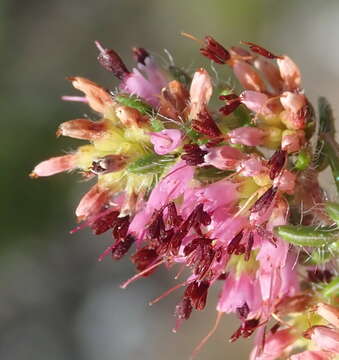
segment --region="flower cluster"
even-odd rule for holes
[[[123,289],[136,279],[149,276],[162,265],[168,268],[179,266],[177,278],[188,272],[187,278],[152,302],[156,302],[173,291],[184,288],[180,300],[175,309],[176,331],[194,310],[204,310],[210,287],[221,284],[215,327],[196,348],[195,354],[212,334],[224,313],[235,313],[239,320],[239,328],[234,331],[230,341],[256,333],[251,359],[271,360],[280,358],[303,359],[332,359],[339,353],[338,280],[335,258],[338,254],[339,205],[327,201],[327,195],[317,181],[319,172],[329,165],[337,182],[339,170],[338,147],[335,142],[331,110],[325,99],[320,99],[319,120],[301,87],[301,74],[296,64],[287,55],[277,55],[253,43],[243,42],[244,47],[236,46],[227,49],[210,36],[206,36],[201,42],[200,53],[219,66],[230,66],[243,91],[212,78],[206,69],[199,68],[192,76],[173,64],[162,69],[144,48],[133,48],[133,55],[137,64],[130,72],[117,53],[96,42],[99,63],[119,80],[118,90],[110,91],[82,77],[69,78],[73,86],[82,92],[83,96],[63,96],[64,100],[85,102],[94,111],[96,119],[80,118],[62,123],[56,134],[89,141],[71,153],[44,161],[35,167],[31,175],[35,178],[78,169],[86,179],[95,179],[95,184],[82,198],[76,210],[76,216],[81,223],[74,231],[88,225],[96,236],[111,230],[113,241],[99,259],[109,256],[118,261],[134,247],[131,259],[139,272],[123,284]],[[311,140],[316,135],[318,140],[313,148]]]

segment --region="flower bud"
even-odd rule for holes
[[[97,214],[103,207],[106,203],[108,199],[108,190],[104,190],[100,188],[98,184],[96,184],[83,196],[75,212],[78,219],[80,221],[84,220],[90,216]]]
[[[301,76],[300,71],[296,64],[287,56],[283,56],[283,58],[282,59],[278,59],[277,62],[279,68],[280,74],[284,82],[284,87],[288,90],[292,91],[298,89],[300,86],[301,80]]]
[[[99,138],[103,136],[107,129],[107,125],[104,121],[100,121],[95,122],[87,119],[78,119],[72,120],[62,123],[57,130],[57,136],[66,136],[78,139],[87,140],[94,140]]]
[[[206,107],[212,95],[213,88],[212,81],[209,75],[206,70],[201,68],[196,71],[193,77],[190,89],[190,95],[191,105],[189,117],[192,119],[196,118],[198,113],[202,112]]]
[[[40,163],[36,166],[30,175],[31,178],[45,177],[60,173],[66,171],[72,170],[75,166],[75,154],[70,154],[68,155],[60,156],[51,158]]]
[[[73,86],[77,89],[81,91],[85,94],[91,108],[94,110],[103,114],[106,111],[107,107],[114,104],[113,100],[110,94],[103,88],[91,81],[85,78],[81,77],[72,77],[68,79],[71,80]]]
[[[306,104],[306,97],[302,94],[298,94],[287,91],[283,92],[280,98],[280,101],[283,106],[285,110],[290,111],[296,113],[302,109]]]
[[[303,131],[299,130],[300,131],[288,130],[284,130],[282,134],[281,144],[281,148],[289,153],[293,153],[298,151],[301,149],[305,142],[305,136]]]
[[[233,70],[235,75],[239,81],[240,83],[245,89],[250,90],[261,92],[265,92],[266,88],[264,83],[258,74],[253,68],[253,67],[246,62],[241,60],[238,60],[234,62]]]

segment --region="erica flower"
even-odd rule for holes
[[[325,203],[326,197],[318,181],[318,172],[330,165],[337,185],[338,151],[333,136],[332,115],[328,104],[320,104],[320,126],[316,127],[314,112],[301,86],[301,74],[296,64],[287,55],[277,55],[255,43],[243,42],[246,47],[235,46],[227,48],[208,35],[201,41],[185,33],[185,35],[201,43],[200,53],[220,66],[230,66],[243,88],[239,93],[222,85],[217,87],[207,70],[199,68],[191,75],[173,64],[164,70],[144,48],[133,48],[132,52],[137,64],[130,72],[117,53],[96,42],[99,63],[119,80],[118,90],[107,90],[87,79],[80,77],[70,77],[73,86],[82,92],[83,96],[64,96],[63,100],[83,102],[97,114],[95,119],[79,118],[64,122],[58,127],[57,136],[67,136],[88,142],[65,155],[54,157],[37,164],[30,175],[34,178],[78,170],[83,178],[96,180],[79,202],[75,212],[79,224],[71,233],[88,225],[96,236],[111,231],[113,241],[103,252],[99,260],[109,257],[118,261],[130,251],[137,272],[120,286],[125,288],[137,279],[149,276],[163,265],[168,269],[178,268],[180,277],[187,270],[185,279],[150,302],[155,303],[176,290],[182,289],[179,302],[175,306],[175,331],[195,312],[207,307],[209,290],[217,283],[221,284],[215,325],[194,351],[194,356],[216,329],[224,313],[234,313],[240,321],[230,338],[230,342],[256,334],[251,359],[266,360],[282,358],[299,359],[333,359],[338,353],[337,265],[334,260],[338,253],[339,204]],[[320,129],[316,155],[312,151],[311,136],[315,127]]]

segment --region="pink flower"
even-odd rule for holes
[[[150,133],[151,137],[151,142],[154,146],[154,149],[157,154],[162,155],[167,154],[171,152],[181,145],[182,141],[182,134],[180,130],[174,129],[166,129],[168,130],[163,130],[159,132],[156,132]]]
[[[228,132],[227,136],[229,137],[231,143],[234,144],[242,144],[248,146],[257,146],[262,144],[265,134],[265,132],[261,129],[254,127],[241,127]]]
[[[301,81],[301,76],[300,71],[296,64],[287,56],[285,55],[282,59],[278,59],[277,62],[280,72],[280,74],[284,82],[284,86],[286,90],[290,90],[291,91],[299,89]]]
[[[296,175],[288,170],[284,169],[281,174],[281,175],[275,178],[273,184],[278,187],[281,192],[284,192],[289,194],[293,194],[296,183]]]
[[[221,292],[217,307],[217,311],[226,313],[235,312],[246,304],[247,308],[247,313],[255,312],[261,304],[261,296],[260,287],[258,286],[258,282],[255,276],[256,275],[244,273],[240,275],[235,275],[232,273],[230,273],[224,283],[224,286]]]
[[[303,108],[306,104],[306,99],[305,95],[291,92],[290,91],[286,91],[284,92],[283,92],[280,98],[280,101],[286,111],[287,110],[296,113]]]
[[[159,103],[159,99],[162,88],[166,86],[167,82],[165,77],[159,68],[156,64],[151,56],[149,56],[144,59],[144,63],[138,63],[138,69],[136,68],[124,78],[120,85],[121,89],[132,95],[135,95],[140,97],[155,107],[158,107]]]
[[[212,81],[207,71],[201,68],[195,72],[191,83],[190,90],[190,102],[191,104],[189,117],[192,119],[196,119],[198,114],[204,111],[212,95],[213,88]]]
[[[263,164],[261,159],[258,156],[254,155],[249,155],[248,158],[241,161],[237,169],[243,176],[255,176],[260,174],[266,172],[266,169]]]
[[[265,92],[265,85],[264,83],[258,74],[251,65],[244,61],[240,60],[236,60],[233,66],[233,70],[235,75],[243,87],[248,90],[251,90],[259,92]]]
[[[291,360],[331,360],[333,359],[333,355],[330,353],[323,351],[305,351],[291,356],[290,359]]]
[[[256,91],[246,90],[241,93],[240,97],[241,101],[247,108],[256,113],[264,115],[268,115],[272,113],[270,109],[267,108],[267,105],[269,98],[266,94]]]
[[[30,175],[33,178],[50,176],[56,174],[61,173],[59,172],[69,171],[75,168],[75,164],[76,156],[75,154],[71,154],[67,155],[61,156],[51,158],[40,163],[35,167]]]
[[[100,211],[104,206],[107,202],[108,198],[108,191],[100,188],[99,185],[96,184],[84,195],[79,204],[76,210],[76,215],[79,221],[81,221],[100,212]]]
[[[290,329],[284,329],[272,334],[270,334],[266,337],[263,349],[259,352],[259,344],[255,346],[251,353],[250,360],[275,360],[279,358],[286,352],[288,348],[296,339],[295,335],[291,333]]]
[[[331,352],[335,354],[339,354],[339,331],[326,326],[314,326],[311,330],[311,338],[317,346],[321,349],[325,351]]]
[[[241,160],[245,158],[245,155],[239,150],[233,147],[225,145],[218,147],[214,147],[208,150],[208,154],[205,155],[204,159],[206,164],[208,164],[222,170],[234,170],[237,166]]]

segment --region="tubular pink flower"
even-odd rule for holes
[[[190,110],[189,117],[192,119],[196,119],[198,114],[204,111],[212,95],[213,89],[212,81],[207,71],[201,68],[195,72],[191,83],[190,90]]]
[[[306,104],[306,98],[303,94],[299,94],[288,91],[284,91],[286,92],[283,92],[280,98],[280,101],[285,110],[290,111],[296,113],[302,109]]]
[[[224,146],[216,147],[209,149],[207,153],[204,158],[205,163],[213,166],[219,169],[224,170],[234,170],[240,162],[245,156],[241,151],[233,147],[225,145]]]
[[[176,149],[177,147],[181,145],[182,141],[182,134],[180,130],[172,129],[167,129],[169,130],[164,130],[157,132],[150,133],[151,137],[151,142],[154,146],[154,149],[157,154],[164,155],[169,153]]]
[[[273,334],[270,334],[266,337],[263,349],[259,351],[260,344],[257,344],[252,351],[250,356],[250,360],[275,360],[283,356],[286,352],[289,346],[296,340],[296,336],[291,333],[290,329],[284,329],[280,330]]]
[[[83,197],[78,205],[76,211],[76,215],[79,221],[85,220],[85,219],[98,213],[99,213],[106,203],[108,199],[108,191],[100,189],[99,185],[94,185]]]
[[[288,56],[284,55],[282,59],[278,59],[277,62],[280,72],[280,74],[284,82],[284,88],[287,90],[291,91],[296,90],[300,88],[301,80],[301,76],[299,68],[297,66]]]
[[[269,115],[273,112],[271,110],[267,108],[269,97],[265,94],[257,91],[245,90],[240,95],[241,102],[249,109],[254,112],[260,114],[265,115]]]
[[[155,63],[153,58],[149,56],[144,60],[144,64],[138,62],[138,69],[133,67],[133,71],[126,76],[120,84],[120,88],[124,91],[132,95],[140,97],[152,105],[157,108],[159,104],[159,100],[162,88],[166,86],[167,82],[165,77],[161,71]]]
[[[240,144],[248,146],[257,146],[262,144],[264,139],[265,133],[264,131],[258,128],[252,127],[242,127],[233,130],[228,133],[227,134],[232,144]]]
[[[261,297],[260,286],[258,286],[258,281],[254,275],[244,273],[238,276],[233,275],[235,274],[230,273],[225,281],[217,306],[217,311],[226,313],[235,312],[246,304],[248,308],[248,313],[257,311],[261,304]]]
[[[76,154],[70,154],[68,155],[60,156],[51,158],[40,163],[35,167],[30,175],[31,178],[44,177],[54,175],[65,171],[69,171],[75,168],[75,164]]]
[[[325,326],[315,326],[311,331],[311,338],[316,344],[322,350],[330,352],[334,354],[339,354],[339,330],[333,329],[329,327]]]
[[[236,60],[233,66],[233,70],[235,75],[239,81],[240,83],[245,89],[260,92],[265,92],[266,88],[264,83],[258,74],[253,68],[253,67],[246,62],[241,60]]]

